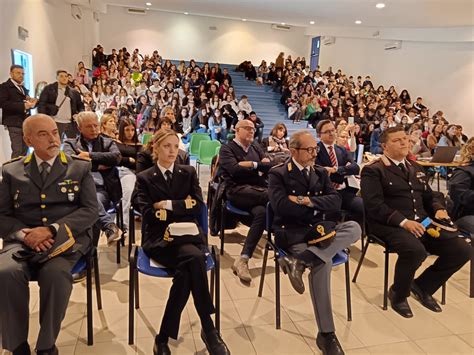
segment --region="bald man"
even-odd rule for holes
[[[67,307],[72,288],[72,278],[71,271],[76,262],[89,250],[91,243],[90,229],[98,217],[98,211],[95,185],[90,172],[90,162],[60,152],[60,140],[56,123],[50,116],[39,114],[27,118],[23,124],[24,140],[28,146],[34,148],[34,152],[25,157],[20,157],[4,164],[2,168],[2,181],[0,185],[0,235],[3,239],[3,247],[0,251],[0,327],[3,348],[10,351],[15,355],[30,355],[30,348],[28,343],[29,305],[29,281],[33,279],[39,283],[40,309],[40,329],[36,345],[37,354],[57,354],[58,350],[55,345]],[[68,250],[44,261],[35,262],[22,260],[18,255],[28,253],[32,255],[50,250],[56,250],[62,232],[68,228],[75,242]]]

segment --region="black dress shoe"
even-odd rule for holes
[[[54,345],[53,347],[47,350],[38,350],[36,351],[37,355],[58,355],[59,353],[58,348]]]
[[[397,296],[393,290],[393,286],[389,288],[388,298],[389,298],[392,309],[402,316],[406,318],[412,318],[413,314],[406,298],[401,298],[397,297]]]
[[[25,341],[16,348],[12,353],[12,355],[31,355],[31,351],[28,342]]]
[[[158,342],[155,338],[155,341],[153,349],[153,354],[156,355],[171,355],[171,352],[169,347],[167,343],[165,342]]]
[[[322,352],[323,355],[345,355],[341,345],[338,340],[334,332],[330,332],[332,333],[327,333],[323,334],[319,332],[316,339],[316,343],[318,347]]]
[[[202,329],[201,334],[201,338],[205,344],[208,351],[211,355],[230,355],[230,351],[218,332],[215,329],[207,333],[205,333]]]
[[[414,298],[418,300],[422,305],[432,311],[437,313],[442,312],[441,308],[434,298],[429,294],[424,291],[414,282],[413,283],[411,288],[411,292],[414,294]]]
[[[305,290],[304,281],[303,283],[302,277],[305,267],[304,263],[300,260],[290,256],[281,256],[278,260],[281,267],[284,273],[287,274],[292,285],[296,292],[303,294]]]

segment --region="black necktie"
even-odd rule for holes
[[[172,172],[170,170],[166,170],[165,173],[166,180],[169,187],[171,188],[172,180]]]
[[[40,165],[41,170],[40,173],[41,178],[43,183],[45,182],[49,174],[49,170],[50,166],[48,162],[42,162]]]
[[[404,174],[406,176],[408,176],[408,172],[405,165],[406,164],[400,163],[399,162],[398,166]]]
[[[303,172],[303,175],[305,179],[309,186],[310,180],[310,175],[309,168],[304,168],[302,172]]]

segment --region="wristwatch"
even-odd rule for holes
[[[297,199],[297,204],[302,205],[300,204],[304,204],[304,196],[299,195],[298,197],[297,195],[296,201]]]

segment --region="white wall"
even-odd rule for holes
[[[467,133],[474,136],[474,42],[455,43],[403,41],[401,50],[384,51],[384,45],[388,41],[382,40],[337,37],[334,45],[322,46],[320,54],[320,65],[324,70],[331,65],[335,71],[340,67],[344,72],[354,75],[371,75],[375,86],[382,84],[387,88],[394,83],[399,93],[402,89],[408,89],[413,100],[420,95],[431,109],[432,114],[441,109],[449,121],[462,124]]]
[[[70,5],[61,0],[1,0],[0,25],[0,83],[9,78],[9,68],[11,64],[11,49],[18,49],[30,53],[33,59],[34,83],[43,80],[49,82],[55,81],[55,71],[60,68],[73,71],[77,63],[85,56],[90,57],[91,50],[98,42],[98,23],[94,22],[91,11],[83,9],[83,17],[81,21],[74,20],[71,15]],[[10,157],[10,144],[8,136],[0,125],[0,162],[4,161]],[[29,37],[24,41],[19,39],[17,31],[19,25],[29,30]]]
[[[156,48],[164,58],[204,61],[237,64],[249,58],[254,64],[260,64],[261,59],[266,59],[268,63],[275,60],[280,51],[297,56],[306,56],[309,52],[308,43],[304,34],[305,28],[293,27],[291,31],[286,32],[271,29],[271,24],[265,24],[206,17],[154,11],[150,11],[145,15],[130,15],[126,13],[126,8],[114,6],[108,6],[107,14],[101,15],[100,26],[100,42],[105,48],[107,53],[112,48],[118,48],[125,46],[129,49],[139,48],[141,52],[151,54]],[[217,26],[217,31],[209,30],[209,26]]]

